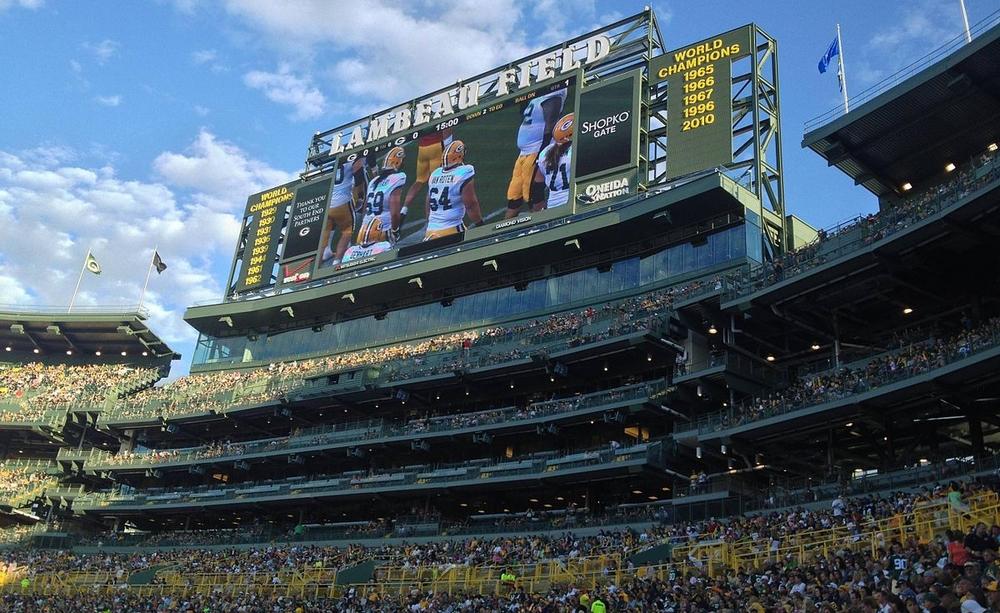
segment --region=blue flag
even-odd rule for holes
[[[827,51],[821,58],[818,64],[819,73],[825,73],[832,59],[839,54],[839,42],[838,38],[834,38]]]

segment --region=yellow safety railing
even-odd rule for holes
[[[980,521],[989,524],[1000,523],[1000,503],[996,493],[990,492],[970,497],[964,508],[955,508],[944,499],[918,504],[911,512],[861,524],[852,531],[844,527],[797,533],[786,538],[773,549],[768,539],[746,540],[729,543],[722,541],[698,541],[674,548],[671,563],[630,568],[618,554],[500,566],[439,565],[379,567],[373,583],[350,586],[336,586],[337,569],[324,567],[305,567],[268,572],[236,573],[184,573],[171,566],[158,572],[150,584],[127,586],[129,590],[143,595],[234,594],[248,593],[318,598],[333,597],[349,587],[364,591],[373,590],[382,595],[401,594],[415,587],[441,592],[493,594],[506,588],[499,579],[502,572],[513,572],[517,585],[539,593],[557,585],[572,585],[582,589],[593,589],[605,584],[639,576],[666,578],[695,567],[711,576],[717,576],[727,570],[759,568],[771,562],[806,564],[816,559],[842,550],[874,552],[895,542],[917,541],[926,542],[938,537],[947,529],[966,531]],[[110,593],[126,588],[127,580],[108,572],[88,573],[81,572],[41,573],[29,576],[14,571],[0,578],[0,592],[22,592],[34,594]],[[20,582],[28,577],[26,586]]]

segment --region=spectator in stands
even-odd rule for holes
[[[963,541],[961,532],[952,530],[948,530],[946,534],[947,542],[948,559],[953,564],[961,568],[966,562],[970,561],[971,557]]]
[[[965,548],[975,557],[982,559],[987,550],[997,551],[997,541],[989,532],[987,525],[983,522],[978,522],[972,529],[971,527],[969,534],[965,536],[964,543]]]

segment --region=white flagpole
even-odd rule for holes
[[[153,263],[155,259],[158,248],[157,244],[154,248],[153,254],[150,261],[142,290],[140,294],[138,310],[141,310],[143,303],[145,294],[147,289],[153,267]]]
[[[89,248],[83,264],[81,268],[75,288],[73,293],[71,299],[67,312],[71,312],[75,302],[82,280],[84,273],[86,269],[86,265],[89,260],[91,256],[91,249]]]
[[[964,0],[959,0],[962,15],[964,24],[966,38],[967,42],[971,43],[972,39],[968,17],[968,16]]]
[[[838,55],[842,94],[845,114],[849,112],[848,94],[846,78],[846,74],[844,66],[844,49],[841,38],[841,30],[838,22],[837,27]]]

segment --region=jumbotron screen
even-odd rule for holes
[[[429,249],[463,240],[470,229],[482,226],[519,225],[530,217],[549,218],[571,212],[573,119],[577,97],[577,77],[573,75],[521,92],[364,149],[338,157],[332,173],[298,187],[282,258],[284,282],[302,281],[327,271],[332,272],[374,262],[377,255],[422,246]]]

